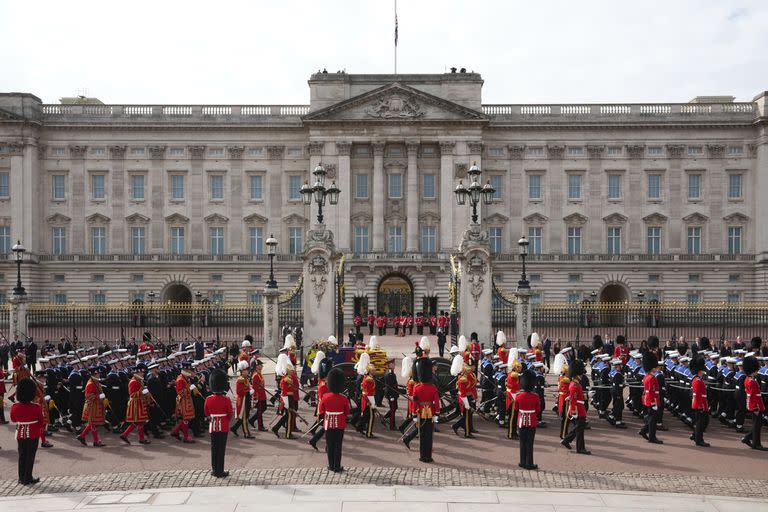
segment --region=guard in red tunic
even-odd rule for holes
[[[659,412],[663,406],[660,400],[659,391],[659,383],[655,372],[657,371],[659,363],[657,358],[652,352],[648,351],[643,354],[643,367],[646,374],[643,380],[643,388],[642,403],[646,410],[646,423],[638,433],[651,443],[658,444],[664,443],[656,437],[656,430]]]
[[[318,403],[318,416],[323,415],[323,428],[326,433],[326,448],[329,470],[337,473],[343,471],[341,464],[342,450],[344,431],[346,427],[346,419],[350,412],[349,399],[343,395],[344,385],[344,375],[339,369],[331,369],[327,375],[328,392],[324,393],[322,400]]]
[[[533,463],[533,452],[535,435],[538,424],[537,418],[541,410],[541,405],[539,397],[537,393],[533,392],[537,377],[531,370],[525,370],[520,377],[520,384],[522,391],[516,397],[514,403],[515,416],[520,440],[520,458],[519,467],[529,470],[537,470],[539,466]]]
[[[514,356],[508,360],[508,371],[505,383],[505,387],[506,409],[508,421],[508,426],[507,439],[518,439],[519,437],[517,430],[518,426],[517,408],[515,406],[515,400],[521,389],[520,376],[520,372],[522,368],[521,363]]]
[[[229,429],[229,424],[233,411],[231,400],[226,395],[229,387],[227,376],[221,369],[212,371],[210,378],[210,388],[213,393],[204,400],[204,415],[209,418],[209,431],[211,439],[211,475],[218,478],[228,477],[229,472],[224,470],[224,465],[226,446]]]
[[[43,414],[43,423],[41,426],[40,438],[42,447],[47,448],[53,447],[53,444],[47,441],[46,436],[47,428],[50,422],[50,412],[49,405],[51,400],[51,396],[46,394],[45,389],[45,378],[47,371],[45,370],[36,371],[36,377],[34,381],[36,388],[35,402],[39,405]]]
[[[415,322],[417,333],[419,336],[423,335],[424,319],[423,313],[419,312],[415,318]]]
[[[318,450],[316,444],[323,436],[325,432],[323,425],[323,417],[319,410],[319,405],[323,397],[328,391],[326,380],[329,373],[333,366],[333,360],[326,357],[324,351],[318,351],[315,356],[311,369],[312,373],[318,376],[317,395],[318,406],[317,411],[317,423],[310,431],[313,435],[308,443],[316,450]]]
[[[747,376],[744,383],[746,398],[746,409],[753,414],[753,423],[752,430],[742,438],[742,442],[754,449],[759,450],[766,450],[761,443],[761,430],[765,409],[765,405],[761,395],[759,382],[756,379],[756,374],[759,369],[759,363],[755,357],[751,356],[743,359],[743,371]]]
[[[432,382],[433,374],[432,363],[429,359],[423,358],[418,360],[416,369],[418,381],[414,389],[414,400],[416,404],[416,416],[410,432],[402,438],[404,443],[410,450],[410,443],[418,433],[420,445],[420,461],[426,463],[433,463],[432,452],[434,425],[439,422],[440,404],[439,393],[436,387]]]
[[[0,366],[0,425],[9,423],[6,421],[5,414],[4,404],[6,389],[5,381],[7,374],[4,367]]]
[[[503,331],[499,330],[496,334],[495,342],[498,347],[496,355],[498,356],[499,360],[503,365],[507,365],[508,359],[508,353],[506,347],[506,337]]]
[[[570,381],[569,374],[569,364],[563,364],[560,370],[561,374],[558,378],[558,398],[557,409],[558,415],[561,419],[560,432],[560,439],[564,438],[567,433],[566,431],[567,427],[567,402],[569,394]],[[570,347],[565,347],[570,350]]]
[[[191,394],[197,387],[193,384],[189,384],[188,380],[191,376],[191,361],[184,361],[182,364],[182,370],[175,382],[176,396],[176,402],[175,413],[178,419],[176,426],[171,430],[171,435],[177,439],[182,440],[180,432],[183,434],[183,443],[194,443],[189,434],[189,422],[195,418],[195,414],[194,405]]]
[[[94,447],[101,447],[105,446],[100,440],[98,433],[98,427],[102,426],[105,422],[106,397],[102,390],[99,376],[100,368],[95,366],[90,369],[91,376],[84,389],[85,399],[81,420],[86,426],[77,437],[81,444],[87,445],[85,438],[89,432],[92,435]]]
[[[371,367],[370,362],[370,355],[366,352],[361,354],[359,359],[355,366],[357,372],[361,377],[360,419],[357,424],[357,430],[367,438],[374,438],[373,432],[374,418],[377,411],[375,402],[376,390],[376,384],[374,379],[370,374]]]
[[[709,443],[704,442],[703,438],[703,434],[707,427],[709,422],[709,403],[707,397],[707,389],[703,377],[706,372],[703,356],[697,355],[692,360],[689,365],[690,370],[694,376],[691,382],[692,398],[691,409],[693,413],[694,432],[691,437],[695,442],[697,446],[710,447]]]
[[[40,479],[33,477],[33,467],[44,420],[42,410],[38,404],[34,402],[36,391],[35,383],[27,377],[16,382],[16,397],[19,402],[12,405],[10,411],[10,420],[16,424],[16,435],[18,450],[18,482],[22,485],[36,484]]]
[[[353,320],[353,322],[355,329],[355,333],[359,335],[361,328],[363,320],[360,314],[356,314]]]
[[[280,419],[271,430],[279,438],[279,429],[285,426],[285,439],[293,439],[292,433],[294,429],[296,410],[291,407],[292,403],[294,385],[292,373],[293,367],[288,355],[285,353],[280,353],[277,360],[275,370],[276,376],[281,377],[280,384],[280,399],[278,412],[282,415]]]
[[[245,439],[252,439],[255,437],[251,435],[248,422],[249,416],[251,399],[250,394],[250,386],[249,363],[245,360],[240,360],[237,367],[240,374],[236,382],[235,391],[236,399],[235,412],[236,418],[229,430],[236,436],[238,436],[237,430],[242,427]]]
[[[459,408],[461,416],[452,426],[454,433],[458,436],[458,428],[464,429],[464,438],[474,438],[473,431],[473,417],[474,405],[473,407],[474,392],[476,392],[476,381],[473,380],[474,376],[470,367],[464,364],[464,359],[462,354],[457,353],[454,357],[451,366],[450,374],[458,379],[456,384]]]
[[[478,340],[478,336],[476,332],[472,332],[470,338],[469,351],[471,364],[476,372],[482,356],[481,351],[481,346]]]
[[[264,377],[262,376],[263,362],[257,359],[255,363],[255,368],[251,378],[251,382],[253,402],[253,407],[255,411],[249,420],[250,426],[255,427],[255,422],[258,422],[258,431],[263,432],[267,430],[264,426],[264,416],[267,406],[267,396]]]
[[[587,416],[583,391],[581,384],[581,378],[585,373],[584,362],[576,358],[569,367],[569,377],[571,381],[569,385],[568,408],[568,423],[571,429],[566,436],[562,439],[561,444],[571,450],[571,443],[576,439],[577,451],[579,454],[591,455],[591,452],[585,449],[584,433]]]
[[[128,385],[129,398],[126,410],[126,422],[130,424],[120,436],[120,437],[126,444],[130,444],[129,435],[135,429],[137,430],[140,444],[151,444],[145,437],[144,425],[149,421],[149,405],[151,398],[150,392],[144,385],[144,373],[146,369],[146,365],[139,363],[134,370],[133,376]]]
[[[13,385],[15,386],[23,379],[31,377],[30,371],[26,362],[26,357],[23,351],[19,351],[13,356],[11,361],[13,370],[12,381]],[[16,394],[15,392],[9,395],[9,400],[13,401]]]
[[[241,349],[240,353],[238,357],[238,361],[244,361],[249,363],[251,358],[251,344],[249,340],[243,340],[241,344]]]
[[[374,315],[372,310],[370,310],[366,319],[369,330],[369,335],[373,335],[376,322],[376,316]]]
[[[629,356],[629,349],[626,343],[626,338],[622,335],[616,335],[616,345],[614,349],[613,359],[620,358],[622,361],[622,367],[626,366]]]

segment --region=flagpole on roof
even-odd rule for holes
[[[397,6],[397,0],[394,0],[395,18],[394,44],[394,74],[397,74],[397,54],[398,32]]]

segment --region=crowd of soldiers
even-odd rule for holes
[[[392,327],[395,336],[413,335],[414,326],[417,335],[421,336],[426,333],[436,335],[440,331],[446,335],[450,335],[450,315],[445,311],[427,313],[419,312],[414,315],[404,310],[399,314],[388,314],[381,312],[375,315],[373,310],[369,310],[367,316],[360,313],[355,314],[353,321],[356,334],[360,334],[363,328],[368,327],[368,335],[373,335],[375,330],[379,336],[387,335],[388,329]]]

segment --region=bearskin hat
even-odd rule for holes
[[[626,343],[626,339],[624,335],[617,335],[616,338],[616,344],[621,345],[622,345]]]
[[[585,366],[582,360],[576,358],[569,367],[569,377],[571,380],[584,374],[585,372]]]
[[[343,392],[345,385],[345,381],[343,373],[340,369],[336,368],[332,368],[329,372],[327,376],[326,381],[329,391],[333,393],[340,394]]]
[[[659,339],[656,335],[652,335],[647,338],[647,344],[649,348],[654,349],[659,347]]]
[[[318,378],[326,379],[329,373],[332,369],[334,365],[332,358],[324,357],[320,362],[318,374]]]
[[[519,381],[522,390],[528,392],[532,392],[534,388],[536,381],[536,376],[534,372],[530,370],[524,370],[520,376]]]
[[[221,370],[216,369],[210,375],[209,382],[210,388],[213,393],[226,393],[229,387],[228,379],[226,374]]]
[[[709,350],[711,349],[711,345],[710,340],[708,337],[705,336],[700,338],[699,343],[699,351]]]
[[[18,382],[17,386],[16,395],[17,400],[21,403],[31,403],[34,399],[36,395],[36,386],[31,378],[25,378]]]
[[[642,364],[644,371],[648,373],[655,369],[658,365],[658,360],[656,356],[651,351],[646,351],[643,355]]]
[[[700,355],[695,355],[689,364],[689,368],[694,375],[705,368],[705,363],[704,358]]]
[[[756,351],[761,348],[762,342],[762,338],[758,336],[756,336],[751,339],[750,344],[750,348],[752,351]]]
[[[418,377],[418,381],[421,383],[431,383],[433,376],[433,369],[432,362],[428,359],[422,358],[417,361],[416,373]]]
[[[744,374],[749,375],[753,374],[754,372],[758,371],[760,364],[754,356],[748,356],[743,361],[743,370]]]
[[[592,349],[602,349],[604,344],[602,338],[599,334],[593,336]]]
[[[585,345],[579,345],[577,349],[577,359],[582,361],[588,361],[591,357],[591,352],[589,347]]]

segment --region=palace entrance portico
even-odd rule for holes
[[[396,273],[386,275],[380,282],[377,289],[377,312],[385,314],[389,317],[398,315],[405,311],[409,315],[414,314],[414,294],[412,282],[405,275]]]

